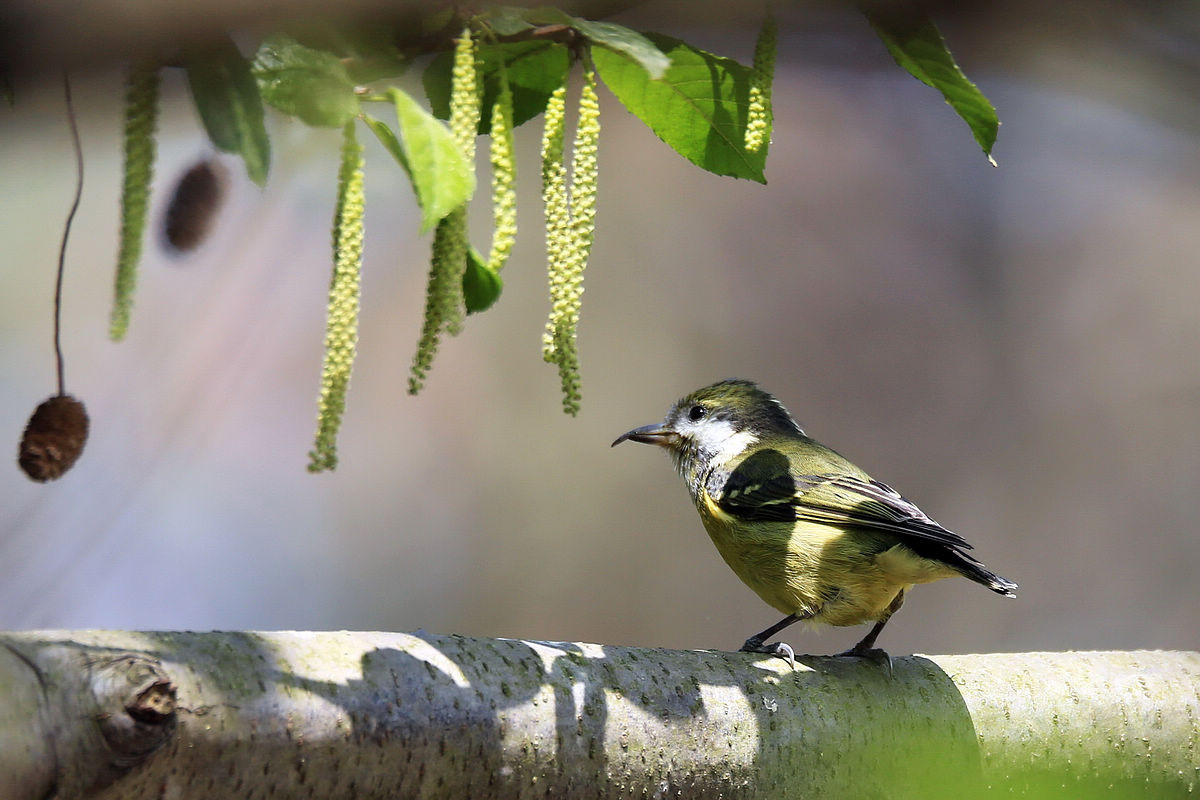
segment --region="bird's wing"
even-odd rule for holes
[[[930,518],[916,506],[887,485],[877,481],[842,475],[824,475],[820,476],[796,476],[796,518],[807,518],[816,521],[831,521],[835,524],[852,524],[885,530],[902,536],[913,537],[956,548],[970,549],[971,545],[960,536],[946,529]]]
[[[787,522],[801,520],[838,526],[857,526],[885,531],[904,537],[961,549],[970,549],[971,545],[958,535],[944,528],[886,484],[866,478],[845,474],[793,474],[787,457],[778,451],[768,449],[753,454],[736,466],[713,494],[718,506],[725,512],[744,519]]]

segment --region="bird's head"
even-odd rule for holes
[[[673,405],[662,422],[636,428],[623,434],[613,442],[613,446],[627,440],[661,446],[671,453],[680,471],[687,477],[715,461],[720,464],[728,461],[763,439],[776,436],[796,436],[804,433],[779,401],[752,382],[744,380],[725,380],[692,392]]]

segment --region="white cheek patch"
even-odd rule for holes
[[[742,453],[746,449],[758,441],[757,437],[748,431],[735,431],[731,423],[723,421],[718,422],[710,421],[698,428],[695,435],[699,449],[711,458],[715,458],[719,463],[723,463]]]

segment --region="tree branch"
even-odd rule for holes
[[[1039,796],[1169,797],[1193,791],[1200,771],[1200,654],[1171,652],[1013,654],[897,658],[893,676],[871,661],[803,656],[793,672],[782,659],[754,655],[411,634],[357,633],[138,633],[91,631],[0,633],[0,797],[40,799],[57,787],[56,798],[355,797],[489,798],[578,797],[975,797],[1037,790]]]

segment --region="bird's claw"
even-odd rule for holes
[[[872,661],[885,668],[890,676],[893,674],[893,662],[891,656],[884,650],[880,648],[859,648],[857,646],[836,655],[839,657],[853,657],[866,659]]]
[[[746,652],[761,653],[776,656],[787,660],[791,668],[795,670],[795,656],[793,648],[785,642],[777,642],[773,644],[764,644],[763,642],[752,637],[745,642],[739,652]]]

